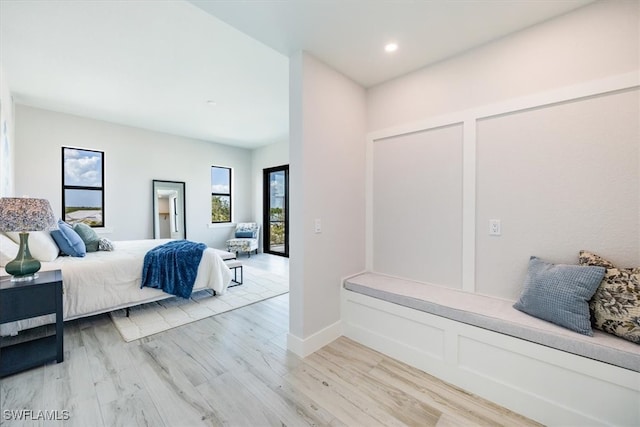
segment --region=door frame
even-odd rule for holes
[[[289,165],[287,164],[263,169],[263,252],[289,258]],[[269,175],[274,172],[280,172],[281,170],[285,175],[285,203],[284,227],[285,231],[284,236],[284,252],[271,251],[270,236],[270,184]]]

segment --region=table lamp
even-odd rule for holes
[[[24,198],[0,198],[0,231],[19,232],[19,251],[16,258],[8,263],[5,267],[6,272],[13,276],[11,281],[27,281],[37,278],[36,272],[40,270],[41,262],[31,256],[28,245],[29,231],[43,231],[52,229],[56,227],[56,220],[48,200],[23,197]]]

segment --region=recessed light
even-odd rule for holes
[[[391,42],[391,43],[386,44],[384,48],[386,52],[394,52],[398,49],[398,45],[395,43]]]
[[[211,100],[207,100],[206,103],[210,106],[215,106],[218,104],[215,101]]]

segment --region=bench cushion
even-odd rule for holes
[[[397,278],[375,273],[363,273],[345,280],[344,287],[348,290],[457,321],[508,335],[525,340],[635,371],[640,373],[640,349],[638,345],[606,333],[596,330],[593,337],[585,336],[521,312],[513,308],[514,301],[466,292],[459,290]]]
[[[241,261],[234,259],[232,260],[225,260],[225,264],[230,268],[237,268],[242,267],[242,265]]]
[[[222,250],[215,248],[210,248],[213,249],[218,256],[220,256],[221,259],[226,261],[227,260],[236,259],[236,257],[235,253],[230,252]]]

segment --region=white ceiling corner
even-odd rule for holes
[[[53,0],[49,1],[0,1],[0,63],[16,102],[43,108],[202,140],[252,148],[288,139],[288,55],[304,49],[367,88],[585,5],[594,0],[519,0],[505,1],[483,0],[429,1],[407,0],[365,0],[163,1],[90,1]],[[401,46],[392,56],[383,52],[383,46],[390,39]],[[215,100],[216,106],[207,105],[206,100]]]

